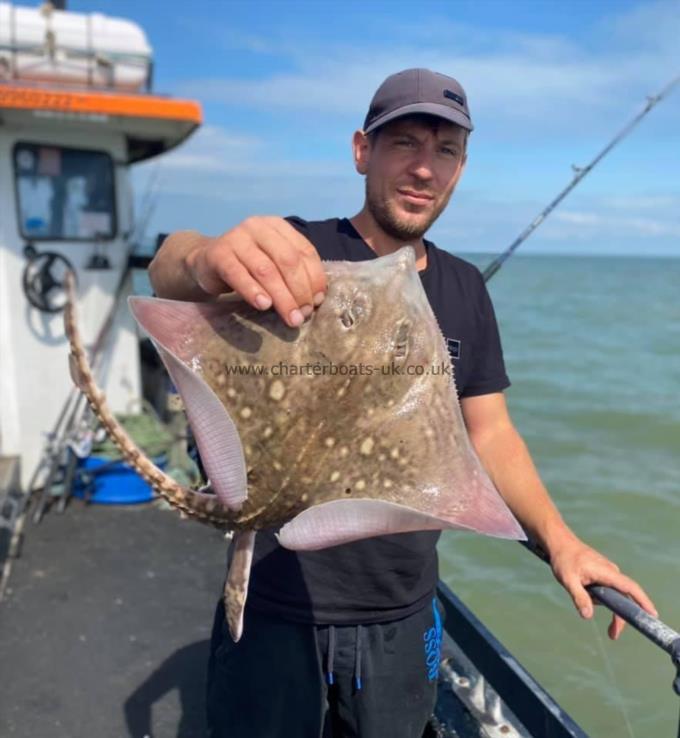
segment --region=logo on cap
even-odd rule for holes
[[[443,92],[443,96],[449,99],[453,100],[462,106],[465,104],[464,98],[449,89],[445,89]]]

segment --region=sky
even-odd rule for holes
[[[172,0],[69,0],[70,11],[97,12],[133,20],[143,28],[154,51],[154,91],[201,102],[205,123],[189,141],[156,161],[136,167],[134,180],[140,200],[152,184],[154,196],[146,234],[187,228],[216,236],[253,214],[298,215],[310,219],[355,215],[363,203],[363,179],[354,171],[350,143],[353,131],[361,127],[372,93],[388,74],[410,67],[427,67],[456,77],[466,89],[475,129],[470,140],[467,168],[451,202],[429,233],[431,240],[454,253],[501,252],[572,179],[572,165],[584,166],[643,108],[647,96],[659,93],[680,71],[680,0],[641,1],[617,0],[533,0],[363,1],[239,0],[176,2]],[[527,253],[659,255],[680,256],[680,85],[579,185],[521,249]]]

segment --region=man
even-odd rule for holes
[[[363,260],[390,253],[407,244],[413,244],[423,285],[450,346],[463,415],[473,445],[504,499],[525,529],[549,554],[555,576],[566,588],[583,618],[592,618],[593,604],[584,587],[594,581],[617,588],[653,614],[653,604],[636,583],[619,572],[616,566],[579,540],[562,520],[540,480],[528,452],[509,417],[502,391],[508,386],[493,309],[478,269],[422,238],[446,206],[465,168],[467,140],[472,127],[465,92],[454,79],[421,68],[391,75],[375,93],[362,129],[353,135],[355,169],[367,179],[364,207],[352,218],[310,223],[298,218],[253,217],[216,239],[180,231],[168,238],[149,269],[158,296],[205,301],[231,289],[261,311],[273,307],[290,326],[299,326],[323,300],[326,283],[320,259]],[[296,553],[279,548],[273,535],[259,533],[250,585],[249,608],[242,640],[234,645],[226,631],[221,603],[216,614],[209,671],[208,709],[211,736],[343,736],[419,738],[434,704],[435,675],[426,668],[426,645],[438,639],[439,614],[433,600],[437,577],[436,544],[438,532],[420,532],[375,538],[312,553]],[[609,629],[610,638],[618,638],[624,623],[615,617]]]

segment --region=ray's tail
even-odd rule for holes
[[[113,415],[106,401],[104,393],[96,384],[77,326],[75,287],[73,276],[70,272],[67,276],[67,289],[68,299],[64,313],[64,327],[70,346],[69,365],[71,377],[76,385],[86,396],[95,414],[128,463],[172,506],[187,516],[199,521],[221,528],[229,527],[230,514],[219,502],[215,495],[202,493],[180,485],[153,463],[136,444]]]
[[[256,531],[243,531],[235,533],[234,537],[232,557],[225,583],[224,594],[225,614],[231,636],[235,643],[239,641],[243,631],[243,620],[255,543]]]

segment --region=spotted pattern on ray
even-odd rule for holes
[[[223,403],[236,425],[243,444],[248,477],[248,498],[234,518],[234,527],[274,527],[308,505],[351,495],[410,504],[418,498],[422,467],[438,468],[437,456],[456,448],[457,436],[450,415],[457,405],[451,376],[405,376],[405,369],[420,366],[427,370],[449,358],[438,330],[421,330],[424,325],[433,326],[428,306],[408,300],[399,284],[410,277],[405,269],[397,269],[377,283],[375,277],[357,278],[356,270],[339,270],[324,303],[300,329],[287,328],[273,313],[263,314],[242,304],[219,312],[208,306],[192,325],[192,332],[173,349],[198,372]],[[373,371],[372,376],[291,373],[291,367],[367,366]],[[442,486],[444,478],[436,479],[429,487]]]

